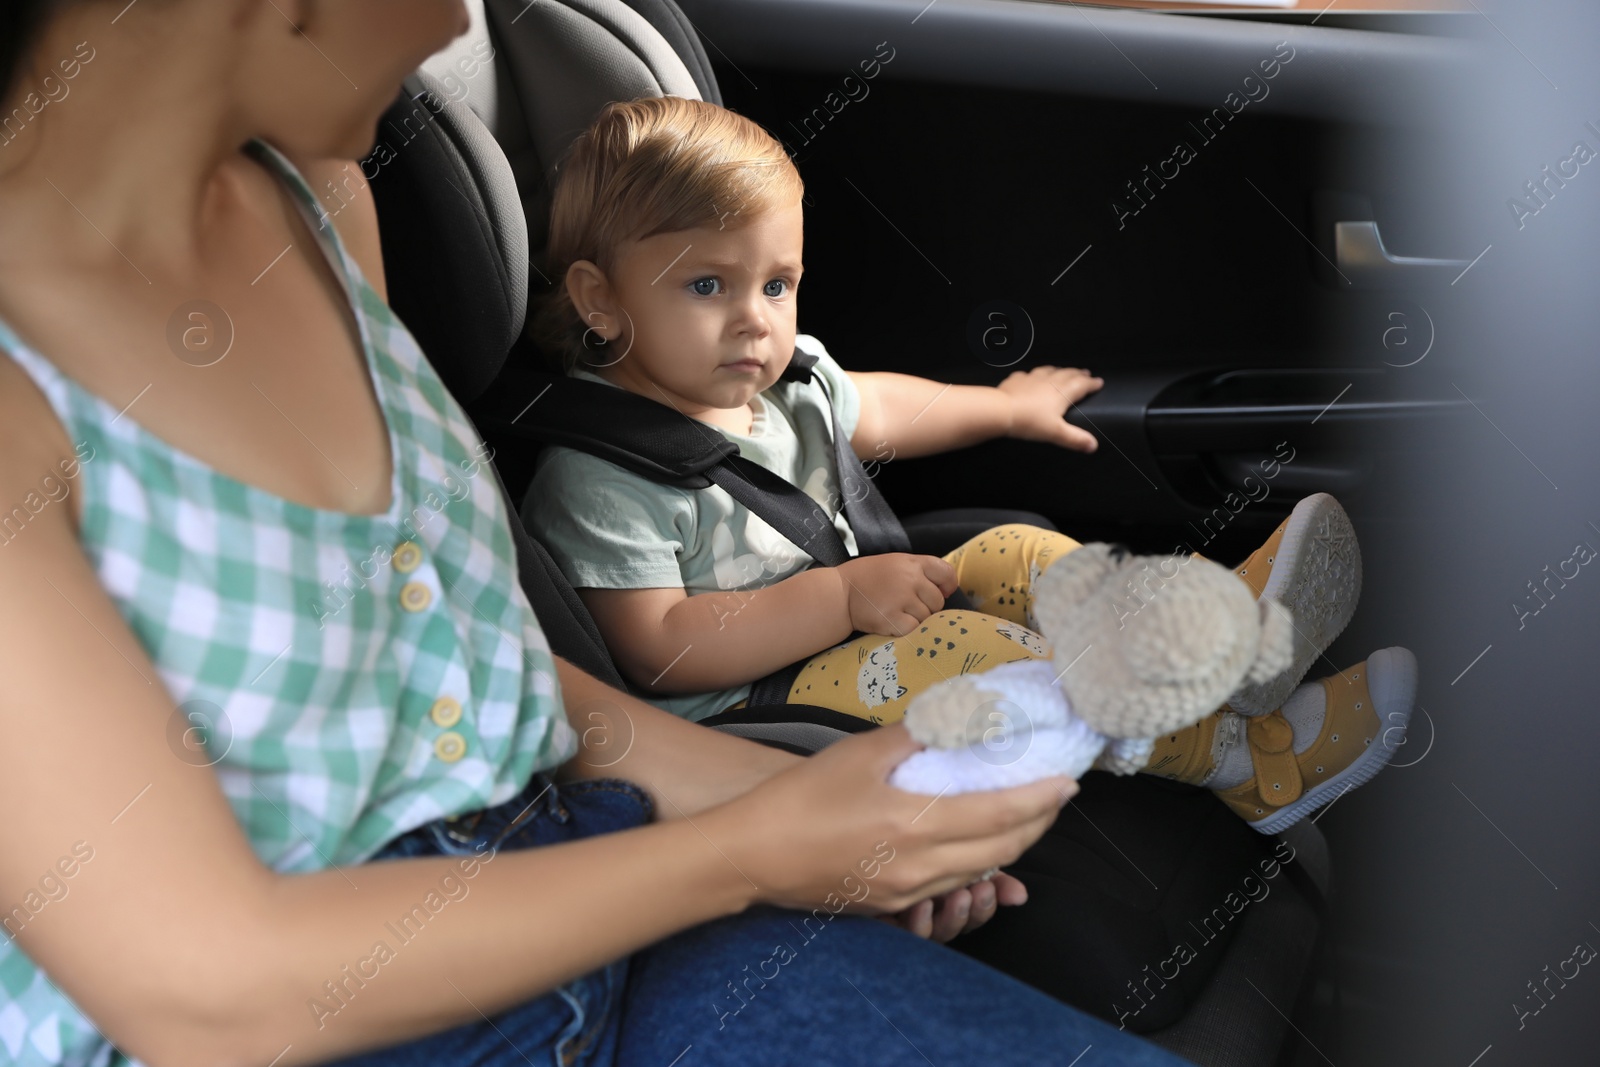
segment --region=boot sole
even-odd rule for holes
[[[1330,494],[1318,493],[1301,500],[1293,510],[1260,599],[1273,599],[1291,611],[1295,632],[1292,662],[1285,671],[1264,683],[1242,686],[1228,702],[1232,709],[1245,716],[1266,715],[1281,706],[1323,652],[1347,626],[1354,613],[1361,589],[1362,572],[1360,551],[1351,522],[1341,505]],[[1334,549],[1342,541],[1348,552]],[[1334,567],[1337,555],[1347,556]]]
[[[1306,815],[1375,777],[1390,761],[1402,741],[1390,742],[1390,731],[1398,729],[1403,737],[1414,707],[1417,684],[1417,667],[1414,655],[1406,648],[1394,647],[1375,652],[1367,659],[1368,687],[1380,725],[1379,743],[1368,747],[1349,767],[1310,789],[1299,800],[1250,825],[1263,834],[1276,834],[1290,827]]]

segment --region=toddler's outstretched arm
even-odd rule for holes
[[[1004,436],[1054,443],[1077,451],[1093,452],[1098,444],[1092,434],[1063,420],[1067,408],[1100,388],[1104,381],[1081,369],[1040,366],[1027,371],[1014,371],[998,387],[949,385],[914,376],[887,372],[846,372],[860,392],[861,413],[850,443],[860,457],[908,458],[948,451]]]

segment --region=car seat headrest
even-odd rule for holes
[[[496,80],[495,50],[489,32],[483,0],[463,0],[471,21],[469,30],[423,62],[421,69],[439,81],[445,88],[450,99],[464,101],[491,132],[496,132],[498,103],[501,95]]]
[[[376,146],[362,166],[377,205],[389,302],[458,401],[468,405],[494,380],[526,323],[529,257],[526,222],[509,165],[492,135],[462,99],[451,100],[445,85],[422,70],[405,79],[400,97],[379,122]]]
[[[668,94],[721,102],[714,76],[691,24],[671,0],[465,0],[472,22],[469,31],[423,63],[379,125],[377,145],[363,167],[377,200],[390,302],[458,401],[469,407],[494,380],[527,321],[530,268],[539,292],[554,284],[540,269],[546,254],[551,189],[561,155],[607,102]]]
[[[536,264],[544,264],[551,193],[560,156],[608,102],[666,95],[708,100],[679,50],[698,41],[679,10],[667,0],[654,0],[655,22],[620,0],[486,0],[489,34],[495,48],[498,85],[492,129],[510,161],[530,228],[529,241]],[[715,89],[703,52],[697,54],[703,82]],[[677,33],[681,43],[672,44],[658,27]]]

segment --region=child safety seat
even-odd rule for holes
[[[655,400],[607,385],[560,375],[524,370],[515,375],[516,385],[482,407],[481,424],[486,432],[513,439],[528,438],[581,450],[660,483],[693,490],[719,486],[820,564],[834,567],[852,558],[832,520],[818,502],[800,488],[740,454],[737,444]],[[840,423],[829,395],[833,451],[841,504],[862,556],[912,550],[906,530],[863,467]],[[805,662],[804,658],[755,681],[746,707],[783,704]],[[796,383],[818,382],[827,395],[828,384],[812,370],[817,358],[797,347],[781,379]],[[719,718],[715,725],[768,720],[768,713],[737,709]],[[524,396],[537,397],[539,418],[519,423],[522,410],[512,413]],[[945,600],[945,608],[976,610],[959,588]]]

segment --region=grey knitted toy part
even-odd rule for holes
[[[1244,682],[1263,682],[1288,666],[1293,651],[1293,622],[1281,604],[1258,600],[1248,586],[1229,570],[1211,561],[1187,556],[1135,556],[1120,547],[1095,542],[1076,549],[1043,572],[1033,591],[1035,620],[1051,646],[1060,681],[1074,712],[1099,732],[1113,738],[1151,738],[1192,725],[1223,703]]]
[[[1001,665],[987,686],[984,672],[947,680],[919,695],[906,710],[905,723],[913,737],[931,748],[953,750],[989,740],[1001,701],[1021,701],[1024,734],[1038,742],[1037,728],[1067,729],[1077,719],[1110,744],[1099,765],[1119,773],[1134,773],[1149,755],[1149,740],[1187,727],[1210,714],[1244,683],[1265,681],[1290,664],[1294,630],[1288,611],[1273,601],[1258,601],[1250,588],[1227,568],[1196,557],[1131,555],[1118,545],[1086,544],[1057,561],[1035,582],[1032,612],[1052,650],[1052,678],[1024,682],[1016,664]],[[983,761],[997,766],[1006,761],[991,757]]]

